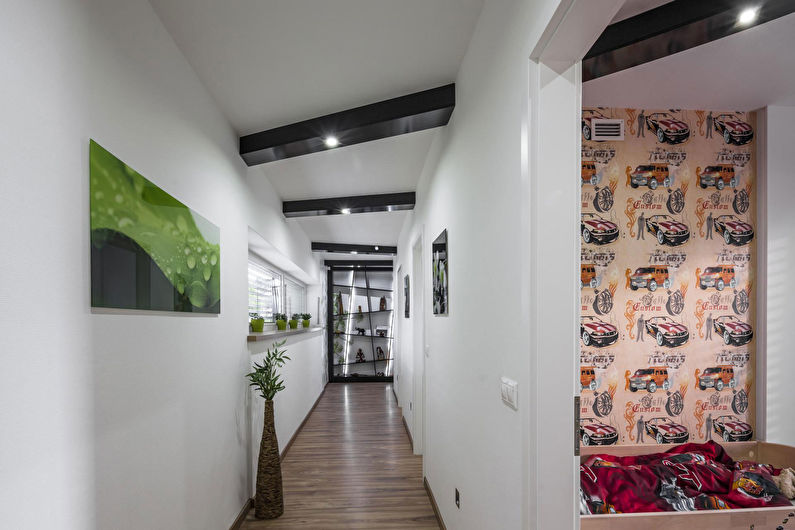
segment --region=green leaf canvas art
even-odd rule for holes
[[[91,297],[93,307],[212,313],[220,313],[220,233],[219,228],[125,164],[91,139],[90,148]]]

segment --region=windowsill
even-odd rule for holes
[[[247,342],[256,342],[264,340],[286,336],[318,332],[323,330],[322,326],[312,326],[308,328],[302,328],[282,330],[268,330],[261,332],[250,332],[247,337]]]

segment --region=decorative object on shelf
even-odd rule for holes
[[[250,328],[252,332],[262,332],[264,328],[264,318],[259,315],[260,314],[254,313],[250,313]]]
[[[365,336],[365,328],[362,328],[356,327],[357,335]]]
[[[344,311],[341,292],[338,292],[334,294],[334,305],[336,313],[336,315],[344,315]]]
[[[281,331],[286,330],[287,324],[287,318],[286,314],[279,313],[275,313],[274,316],[277,325],[277,329]]]
[[[364,316],[361,305],[358,306],[358,311],[356,315],[356,320],[357,322],[361,322],[364,318]]]
[[[388,329],[386,326],[377,326],[376,329],[376,335],[380,337],[387,337]]]
[[[310,324],[311,314],[308,313],[305,313],[301,314],[302,324],[304,328],[309,328]]]
[[[383,360],[385,359],[385,355],[383,350],[379,345],[376,349],[377,359],[379,360]]]
[[[379,306],[379,311],[386,311],[387,309],[387,304],[386,297],[382,296],[380,299]]]
[[[298,322],[301,317],[301,315],[296,313],[293,313],[289,321],[289,324],[291,329],[297,329],[298,325]]]
[[[375,374],[379,377],[384,377],[384,372],[380,371]]]
[[[365,357],[364,353],[361,348],[359,348],[356,354],[356,363],[360,363],[365,362]]]
[[[447,315],[449,310],[448,303],[448,261],[447,238],[447,230],[445,229],[434,241],[432,245],[433,308],[434,315]]]
[[[254,363],[254,370],[246,375],[250,382],[250,386],[254,387],[260,391],[260,395],[265,399],[263,430],[257,469],[256,492],[254,501],[255,517],[262,519],[272,519],[281,516],[284,510],[280,456],[275,428],[273,399],[277,393],[285,388],[278,370],[291,358],[286,355],[286,350],[279,349],[286,343],[282,341],[273,344],[273,351],[269,347],[261,364]]]
[[[345,361],[343,354],[342,356],[343,350],[343,345],[335,340],[333,347],[334,354],[337,356],[337,364],[343,364]]]
[[[405,318],[410,318],[410,279],[408,274],[404,276],[404,314]]]
[[[89,153],[90,186],[91,307],[209,313],[220,314],[220,231],[218,227],[138,173],[91,139]]]

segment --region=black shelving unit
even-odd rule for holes
[[[395,314],[392,279],[393,268],[380,263],[352,262],[336,265],[327,261],[328,269],[327,316],[328,363],[331,382],[354,382],[391,381],[395,359],[393,349],[394,338],[392,334]],[[365,360],[357,363],[357,353],[361,349]],[[379,348],[383,355],[383,359],[378,358]],[[357,329],[365,330],[363,335]]]

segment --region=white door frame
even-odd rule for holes
[[[580,305],[578,276],[580,252],[579,223],[580,216],[581,92],[581,60],[621,6],[624,0],[564,0],[560,5],[530,57],[526,171],[529,176],[528,216],[530,244],[528,263],[530,308],[530,404],[527,414],[530,454],[527,468],[529,505],[524,525],[528,528],[579,529],[579,459],[574,452],[578,445],[574,406],[575,398],[580,395],[578,326]]]
[[[425,363],[425,302],[424,232],[422,228],[412,244],[412,274],[414,278],[414,295],[412,299],[413,343],[411,347],[413,361],[412,408],[413,432],[413,452],[417,455],[424,454],[426,432],[425,425],[426,410]],[[423,459],[423,471],[426,463]]]

